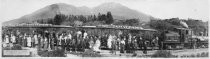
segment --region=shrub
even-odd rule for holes
[[[11,50],[11,48],[9,47],[4,47],[3,50]]]
[[[16,44],[12,46],[11,49],[12,50],[22,50],[22,49],[21,45],[17,44]]]
[[[208,57],[208,52],[204,53],[206,52],[202,52],[200,55],[200,57]]]
[[[37,52],[39,53],[37,54],[43,57],[66,57],[64,50],[57,49],[59,50],[49,51],[45,50]]]
[[[151,57],[162,57],[166,58],[170,57],[174,57],[171,53],[170,51],[162,50],[158,50],[160,51],[156,51]]]
[[[8,45],[8,47],[4,47],[3,50],[22,50],[22,49],[21,45],[17,44],[13,45],[11,46],[13,47],[9,47]]]
[[[200,55],[201,54],[197,53],[196,57],[200,57]]]
[[[197,57],[193,54],[191,54],[190,57]]]
[[[95,52],[91,50],[88,50],[81,54],[82,56],[83,57],[101,57],[101,55],[100,54]]]
[[[206,52],[202,52],[202,53],[193,54],[189,55],[183,55],[180,57],[208,57],[208,52],[204,53]]]
[[[209,53],[207,51],[206,53],[206,57],[209,57]]]
[[[137,55],[137,53],[133,53],[132,57],[138,56]]]

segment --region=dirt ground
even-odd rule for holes
[[[183,55],[188,55],[200,53],[205,52],[209,52],[208,48],[201,48],[199,49],[189,49],[175,50],[169,50],[173,55],[177,55],[179,57]],[[101,53],[102,57],[121,57],[119,58],[124,57],[132,57],[133,54],[129,53],[120,53],[120,51],[117,51],[116,54],[109,53],[111,52],[108,50],[101,50],[100,55]],[[153,50],[147,51],[147,54],[144,54],[143,51],[138,50],[137,52],[136,50],[137,56],[141,56],[150,55],[154,54],[157,50]],[[37,49],[33,48],[25,48],[23,49],[28,49],[32,52],[32,56],[34,57],[41,57],[39,56],[38,56],[37,51]],[[73,58],[77,57],[81,57],[81,56],[70,54],[66,54],[68,58],[69,57],[75,57]]]
[[[200,53],[205,52],[209,52],[208,48],[201,48],[199,49],[189,49],[175,50],[169,50],[172,54],[178,56],[179,57],[183,55],[188,55]],[[114,54],[109,53],[109,51],[106,51],[102,50],[102,52],[100,54],[104,55],[102,56],[113,57],[132,57],[133,54],[120,54],[118,50],[116,55]],[[143,51],[136,51],[138,57],[139,56],[150,55],[154,54],[157,50],[151,50],[146,52],[148,53],[146,54],[144,54]]]

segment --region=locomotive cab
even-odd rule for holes
[[[187,46],[186,45],[188,42],[189,44],[190,37],[192,36],[192,32],[191,29],[185,28],[175,28],[174,30],[176,31],[166,31],[164,40],[163,44],[163,48],[166,49],[181,49]]]

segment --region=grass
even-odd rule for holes
[[[100,55],[100,53],[95,52],[91,50],[87,50],[84,52],[70,52],[70,54],[72,54],[84,57],[102,57],[102,55]]]
[[[82,52],[82,57],[100,57],[102,56],[98,53],[91,50],[89,50],[85,51],[83,54]]]
[[[207,52],[204,52],[200,53],[187,55],[183,55],[181,56],[182,58],[189,57],[209,57],[209,53]]]
[[[3,50],[22,50],[22,49],[21,45],[17,44],[15,44],[11,47],[4,47]]]
[[[174,57],[178,57],[174,55],[171,55],[173,54],[169,51],[165,50],[158,50],[160,51],[156,51],[151,57],[156,57],[154,58],[158,57],[167,58]]]
[[[9,47],[4,47],[3,50],[23,50],[21,46],[22,45],[16,44],[15,43],[12,47],[8,46]],[[30,55],[3,55],[2,53],[2,57],[31,57],[31,52]]]
[[[38,55],[42,57],[66,57],[64,50],[60,49],[52,51],[43,50],[41,51],[38,51]]]

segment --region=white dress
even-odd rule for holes
[[[113,39],[113,38],[114,37],[110,35],[108,38],[107,44],[109,49],[110,47],[111,49],[112,43],[111,43]]]
[[[100,40],[96,40],[96,42],[93,48],[94,51],[100,51],[99,46],[100,48],[101,43]]]
[[[83,39],[84,38],[86,38],[88,34],[87,34],[85,31]]]
[[[63,35],[59,36],[59,45],[61,45],[61,42],[62,36]]]
[[[12,36],[11,38],[13,44],[14,42],[15,44],[16,40],[15,36]]]
[[[6,34],[6,40],[5,38],[6,43],[9,43],[9,38]]]
[[[72,35],[70,33],[68,36],[68,39],[72,39]]]
[[[92,49],[94,45],[94,41],[92,39],[89,43],[89,48]]]
[[[78,30],[77,35],[81,35],[82,33],[83,32],[79,31]]]
[[[38,44],[38,39],[37,35],[34,35],[35,43],[36,44]]]
[[[32,41],[31,37],[27,37],[27,46],[30,47],[31,47],[31,39]]]

